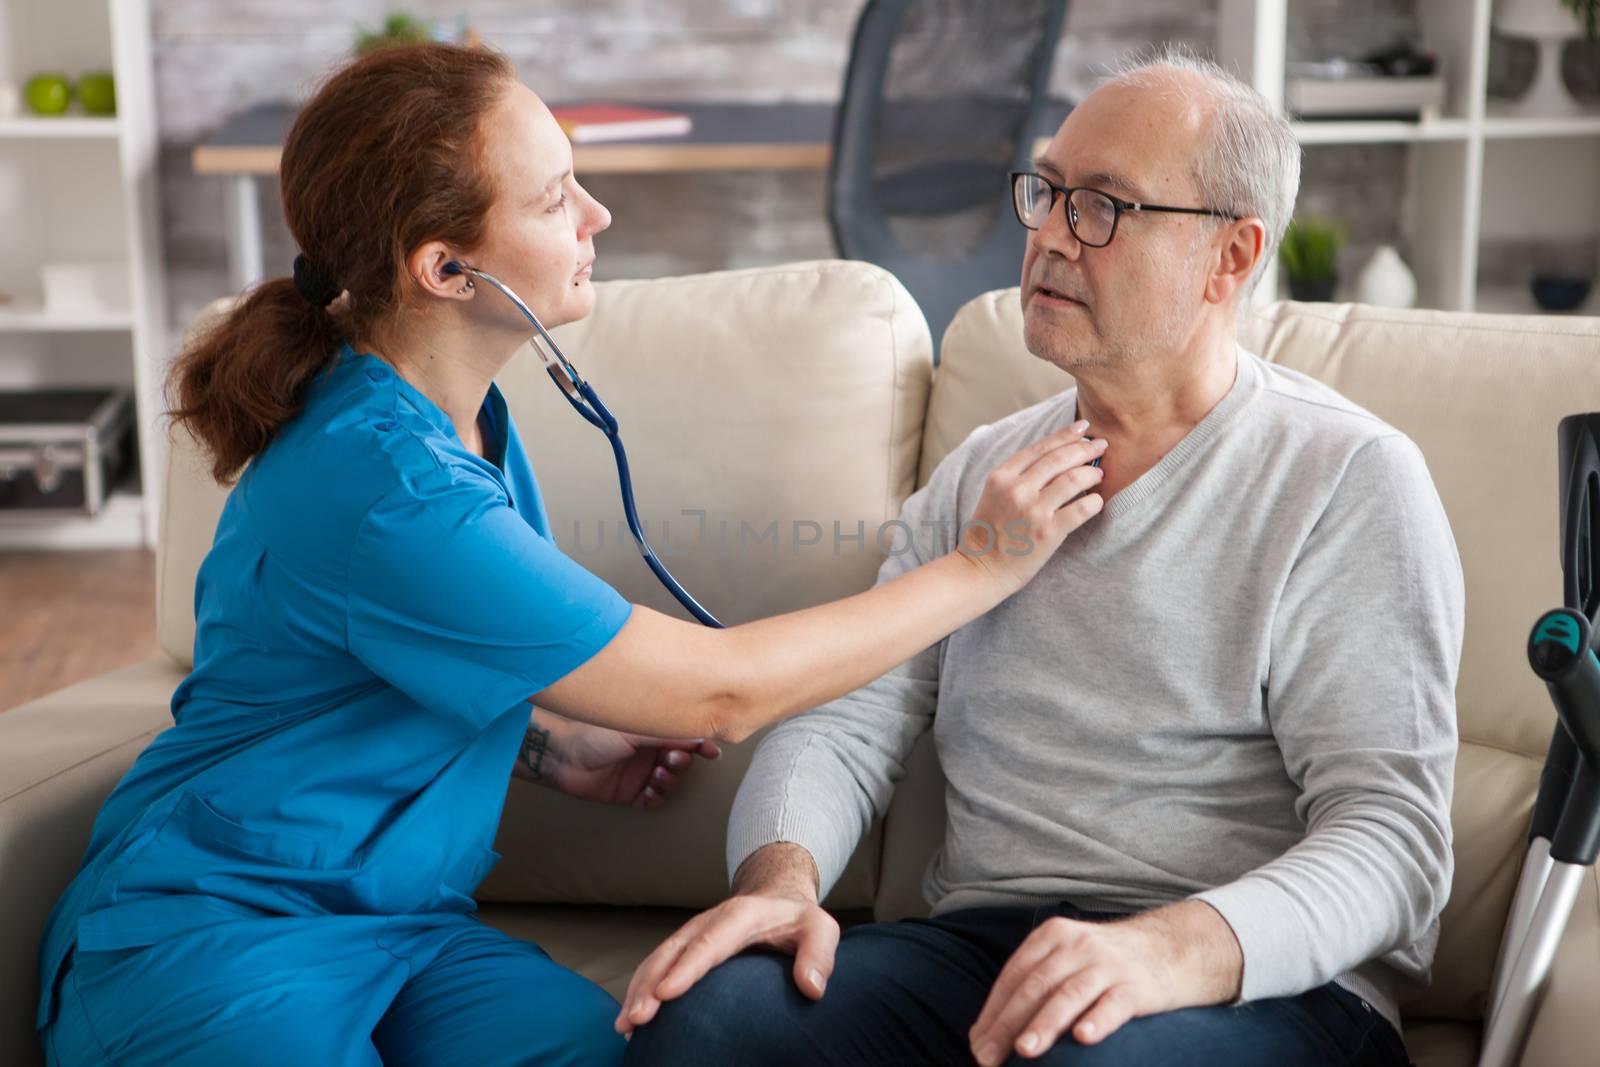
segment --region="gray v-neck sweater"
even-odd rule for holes
[[[936,913],[973,906],[1070,900],[1084,907],[1133,911],[1198,896],[1223,914],[1244,948],[1243,1000],[1296,994],[1337,978],[1398,1025],[1397,999],[1426,985],[1452,873],[1450,807],[1457,742],[1454,694],[1463,633],[1464,587],[1453,535],[1421,454],[1407,437],[1313,379],[1240,350],[1235,384],[1213,410],[1159,462],[1072,536],[1032,583],[987,614],[863,689],[781,725],[761,744],[732,811],[727,850],[730,873],[755,849],[776,841],[796,842],[815,856],[826,893],[874,818],[883,816],[915,739],[931,726],[947,781],[948,832],[923,887]],[[906,503],[901,517],[917,535],[914,549],[885,559],[881,583],[946,550],[977,504],[987,472],[1013,452],[1075,419],[1075,389],[975,431]]]

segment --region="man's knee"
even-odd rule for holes
[[[626,1063],[659,1065],[751,1062],[754,1056],[762,1062],[774,1063],[784,1044],[784,1035],[798,1021],[797,1010],[807,1002],[794,986],[791,957],[757,952],[736,956],[711,971],[682,996],[662,1003],[654,1020],[637,1030],[631,1040]]]
[[[1265,1018],[1258,1012],[1217,1006],[1184,1009],[1135,1018],[1094,1044],[1082,1044],[1065,1031],[1050,1050],[1038,1058],[1025,1059],[1015,1054],[1005,1062],[1007,1067],[1116,1067],[1127,1063],[1155,1067],[1209,1067],[1213,1065],[1308,1064],[1325,1062],[1297,1030],[1284,1031],[1275,1018]]]

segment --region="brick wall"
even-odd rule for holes
[[[469,4],[441,0],[230,0],[152,0],[158,113],[163,143],[161,181],[164,244],[173,275],[172,318],[181,324],[206,301],[227,291],[223,182],[191,174],[191,147],[237,110],[266,99],[304,97],[324,73],[347,54],[358,26],[376,27],[393,5],[425,18],[451,20],[468,8],[478,32],[511,57],[524,81],[550,100],[600,96],[619,99],[833,100],[838,95],[859,0],[476,0]],[[585,184],[614,211],[615,225],[601,240],[597,278],[655,276],[832,255],[820,172],[590,177]],[[1158,41],[1175,41],[1208,51],[1214,34],[1215,0],[1079,0],[1072,5],[1053,80],[1056,92],[1080,98],[1107,66]],[[281,224],[273,183],[262,182],[267,270],[285,274],[295,251]]]
[[[304,97],[323,74],[347,55],[359,26],[375,28],[393,6],[425,18],[452,21],[468,10],[479,33],[511,57],[521,77],[549,100],[595,97],[630,99],[832,100],[838,96],[858,0],[339,0],[152,0],[158,114],[163,144],[161,181],[164,246],[173,275],[172,316],[177,324],[227,288],[222,181],[190,172],[191,147],[236,111],[261,100]],[[820,172],[633,176],[593,175],[585,183],[612,209],[616,224],[601,239],[597,278],[656,276],[832,255]],[[1158,42],[1178,42],[1209,53],[1217,32],[1216,0],[1078,0],[1072,2],[1052,81],[1055,92],[1073,99],[1084,96],[1107,67]],[[1398,234],[1408,148],[1393,146],[1325,146],[1307,150],[1302,209],[1347,219],[1352,235],[1346,259],[1353,270],[1375,243]],[[1291,58],[1359,55],[1417,32],[1416,0],[1294,0],[1288,37]],[[1516,95],[1531,73],[1530,56],[1518,42],[1497,38],[1491,56],[1491,93]],[[267,271],[286,274],[295,251],[279,219],[275,185],[262,181]],[[1575,43],[1567,56],[1568,79],[1575,89],[1599,91],[1600,49]],[[1486,262],[1521,267],[1539,248],[1513,242]]]

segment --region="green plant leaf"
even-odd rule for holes
[[[1336,278],[1338,256],[1345,243],[1345,229],[1336,222],[1310,217],[1292,220],[1279,247],[1279,256],[1291,278],[1306,281],[1327,281]]]
[[[1568,9],[1583,25],[1587,39],[1592,42],[1600,39],[1600,0],[1561,0],[1562,5]]]

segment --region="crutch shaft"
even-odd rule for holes
[[[1534,1012],[1543,993],[1551,964],[1581,887],[1586,866],[1558,862],[1554,864],[1520,952],[1507,979],[1504,1000],[1489,1032],[1479,1062],[1479,1067],[1513,1067],[1523,1048]]]

